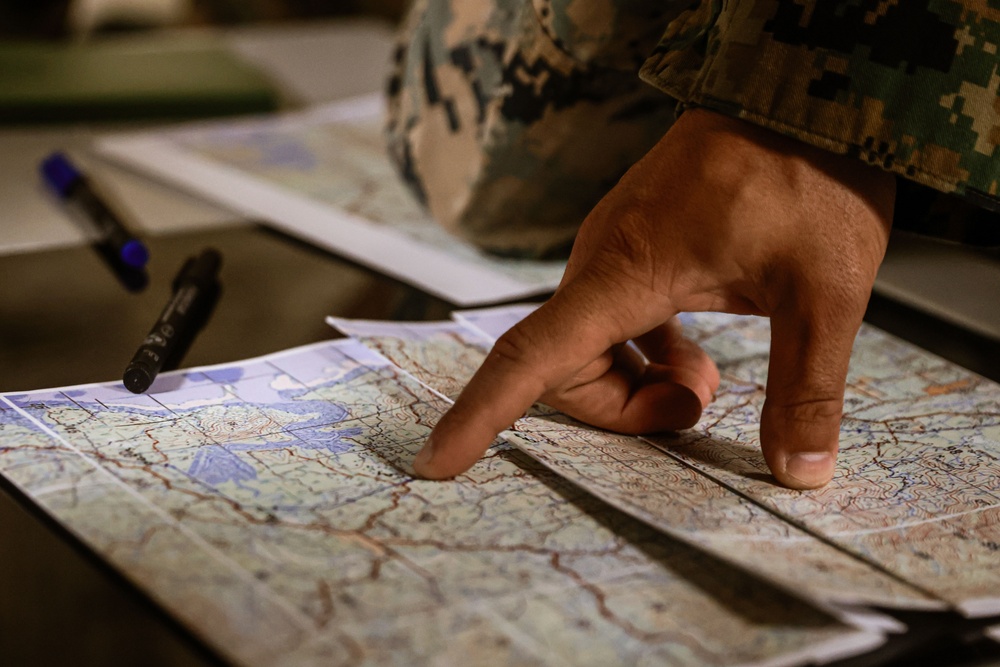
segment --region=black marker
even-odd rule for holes
[[[177,367],[196,334],[207,321],[215,305],[221,289],[217,277],[221,262],[221,255],[215,249],[206,249],[199,256],[188,259],[174,280],[172,297],[124,372],[123,381],[126,388],[133,393],[143,393],[148,389],[159,372]]]
[[[129,231],[121,220],[101,198],[90,183],[63,153],[56,152],[44,160],[41,166],[41,171],[50,187],[63,199],[74,203],[84,212],[93,224],[98,236],[97,243],[111,253],[109,259],[114,262],[119,262],[130,270],[141,271],[147,263],[149,256],[146,246]]]

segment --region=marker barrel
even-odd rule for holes
[[[98,236],[97,242],[110,246],[117,258],[127,266],[136,269],[140,269],[146,265],[149,255],[145,245],[126,230],[115,215],[105,203],[97,197],[93,190],[87,187],[74,192],[72,199],[84,211],[96,230]]]

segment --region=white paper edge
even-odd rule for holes
[[[980,618],[992,616],[1000,614],[1000,597],[981,597],[977,598],[970,598],[955,602],[955,606],[960,613],[967,618]]]
[[[901,634],[908,631],[906,624],[896,618],[885,613],[866,606],[862,603],[857,604],[851,603],[842,603],[834,601],[831,605],[838,609],[843,619],[847,619],[850,624],[867,630],[892,634]],[[935,608],[939,610],[947,609],[947,605],[942,604]],[[905,608],[897,608],[901,610]]]
[[[805,664],[824,664],[847,658],[861,655],[880,647],[886,642],[886,636],[880,633],[862,630],[834,638],[805,649],[790,652],[774,658],[748,663],[739,664],[735,667],[792,667]]]
[[[478,332],[495,342],[500,334],[483,329],[476,321],[476,315],[490,316],[495,314],[504,315],[510,312],[518,312],[525,311],[525,317],[542,304],[536,303],[516,303],[493,307],[480,308],[472,310],[456,310],[451,313],[452,320],[471,330]],[[521,321],[522,317],[517,320]]]

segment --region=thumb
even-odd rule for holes
[[[783,311],[772,315],[772,336],[765,405],[762,414],[760,439],[764,457],[779,483],[794,489],[816,488],[825,485],[833,477],[839,444],[839,438],[847,371],[854,339],[860,326],[863,313],[853,314],[854,309],[840,310],[829,308],[805,314],[800,310]]]

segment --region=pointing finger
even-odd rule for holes
[[[586,274],[582,274],[567,284],[549,301],[499,339],[482,365],[451,409],[444,415],[413,464],[418,475],[434,479],[451,477],[465,471],[485,452],[499,432],[507,428],[546,392],[572,382],[575,375],[607,352],[612,346],[629,338],[633,331],[651,327],[653,323],[642,321],[646,308],[630,311],[625,305],[629,301],[621,298],[603,282],[590,280]]]

